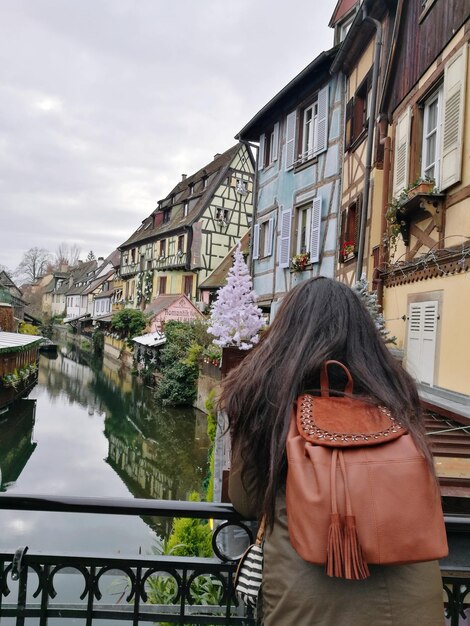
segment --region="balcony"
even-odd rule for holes
[[[72,545],[68,554],[42,554],[23,546],[15,550],[0,552],[0,617],[16,618],[16,624],[21,626],[33,619],[42,626],[54,623],[60,617],[60,624],[75,623],[79,619],[90,626],[104,619],[137,624],[142,622],[185,624],[255,625],[251,611],[238,602],[234,594],[233,577],[239,555],[248,541],[252,541],[251,525],[243,521],[230,504],[174,501],[35,496],[0,494],[0,509],[44,511],[62,513],[180,517],[217,520],[212,541],[215,558],[195,558],[160,556],[137,556],[74,554]],[[470,516],[446,516],[446,524],[450,549],[449,557],[441,562],[445,611],[448,626],[457,626],[465,620],[464,612],[470,605]],[[149,601],[149,582],[153,579],[171,583],[173,592],[165,603],[155,604]],[[199,577],[210,578],[217,589],[216,601],[209,602],[206,594],[197,594]],[[74,603],[66,602],[61,596],[65,576],[69,588],[72,582],[77,595]],[[109,587],[116,589],[117,582],[122,587],[113,602],[109,602]]]
[[[161,256],[157,258],[153,261],[153,269],[159,270],[180,269],[185,269],[187,262],[188,253],[180,252],[176,252],[178,253],[166,256]]]
[[[139,272],[139,263],[135,263],[133,264],[122,266],[120,268],[120,273],[121,277],[128,277],[133,275]]]

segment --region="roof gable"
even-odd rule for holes
[[[209,205],[216,190],[229,168],[231,162],[236,153],[244,147],[241,143],[237,143],[210,163],[196,172],[196,173],[177,184],[164,200],[160,200],[159,207],[151,215],[144,219],[139,227],[124,243],[119,246],[121,250],[141,242],[150,241],[170,232],[187,227],[197,220],[205,209]],[[190,185],[201,178],[203,172],[211,180],[205,188],[198,193],[190,194]],[[170,210],[170,218],[168,222],[155,225],[155,215],[165,210]],[[184,216],[184,203],[186,199],[196,200],[186,216]],[[173,196],[173,205],[170,201]]]

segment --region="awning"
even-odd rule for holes
[[[164,334],[157,331],[157,332],[145,334],[141,336],[133,338],[132,341],[137,344],[149,347],[156,347],[161,345],[166,342],[166,338]]]
[[[43,341],[43,337],[18,333],[4,332],[0,332],[0,353],[7,352],[17,352],[25,350]]]

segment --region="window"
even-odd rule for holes
[[[422,167],[421,176],[424,178],[429,178],[434,180],[437,187],[439,187],[440,177],[440,151],[442,118],[442,99],[443,89],[442,85],[435,93],[424,102],[423,129],[422,156]]]
[[[170,220],[171,213],[171,209],[168,208],[163,210],[163,219],[162,221],[164,224],[169,222]]]
[[[229,217],[229,210],[227,209],[221,208],[217,208],[216,211],[216,219],[219,223],[223,224],[227,224]]]
[[[258,169],[261,170],[268,167],[277,160],[278,156],[279,142],[279,122],[270,127],[265,134],[260,135],[258,161]]]
[[[310,230],[311,218],[311,211],[310,207],[303,207],[297,210],[297,237],[296,254],[299,254],[308,252],[308,234]]]
[[[316,100],[313,104],[307,107],[302,111],[301,144],[301,153],[299,154],[299,158],[302,162],[308,160],[313,156],[314,148],[314,140],[318,132],[318,104]]]
[[[353,14],[340,25],[340,35],[339,33],[340,38],[339,41],[342,42],[345,38],[354,20],[355,16],[355,14]]]
[[[159,254],[160,258],[164,258],[166,255],[166,240],[164,239],[160,241],[160,250]]]
[[[315,198],[313,201],[296,209],[296,231],[295,254],[309,253],[310,257],[310,262],[315,263],[319,260],[321,212],[321,198]]]
[[[207,176],[203,176],[201,181],[202,183],[202,189],[205,189],[207,184]]]
[[[372,70],[370,70],[356,91],[355,94],[348,103],[346,107],[345,134],[345,148],[348,149],[359,137],[364,136],[367,129],[369,116],[371,108],[371,88]]]
[[[166,275],[165,277],[161,277],[159,278],[158,293],[161,294],[166,294],[167,279]]]
[[[193,285],[193,276],[191,275],[189,276],[184,276],[183,285],[183,292],[186,296],[191,297],[192,293]]]
[[[411,107],[409,107],[397,118],[394,142],[394,175],[393,194],[396,198],[409,183],[411,178],[409,169],[411,147],[417,144],[421,146],[421,168],[411,173],[413,179],[419,171],[421,176],[434,178],[437,187],[443,191],[461,180],[462,173],[464,117],[464,97],[466,89],[467,71],[467,45],[463,45],[444,66],[444,83],[422,102],[423,108],[423,123],[422,136],[412,141]]]
[[[257,224],[255,224],[253,232],[253,259],[255,260],[259,258],[267,257],[272,255],[272,248],[274,224],[274,217]]]
[[[189,194],[192,195],[193,195],[194,191],[194,183],[190,183],[189,186]]]
[[[356,250],[358,234],[361,197],[359,196],[357,200],[349,205],[342,213],[341,235],[340,246],[340,262],[354,258],[354,254]]]
[[[286,171],[312,158],[327,150],[328,144],[328,114],[329,89],[327,85],[318,92],[316,96],[299,109],[288,114],[286,120]]]
[[[185,218],[188,215],[189,211],[189,201],[185,201],[183,207],[183,214]]]
[[[178,253],[182,253],[180,254],[182,255],[184,251],[184,235],[180,235],[182,236],[178,236]]]

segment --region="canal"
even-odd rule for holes
[[[70,345],[54,358],[41,355],[38,383],[27,399],[21,400],[6,413],[0,416],[0,490],[19,494],[41,494],[110,497],[130,497],[184,500],[192,490],[202,492],[208,469],[207,455],[209,442],[206,433],[206,416],[195,409],[159,407],[153,400],[152,391],[118,366],[109,362],[97,365]],[[139,553],[148,554],[159,547],[169,532],[171,521],[152,518],[0,511],[0,549],[10,550],[27,545],[33,551],[134,555]]]

